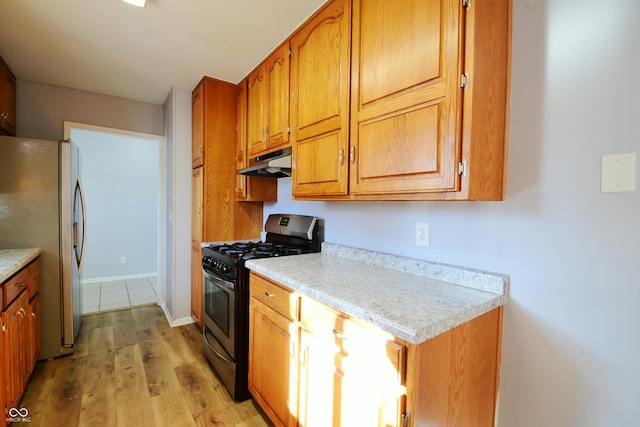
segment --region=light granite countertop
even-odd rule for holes
[[[40,255],[42,249],[36,248],[27,248],[25,249],[0,249],[0,283],[2,283],[24,267],[34,259]]]
[[[288,287],[349,315],[371,323],[392,334],[413,344],[419,344],[504,304],[506,300],[508,279],[506,275],[437,263],[333,244],[324,242],[320,253],[283,257],[256,259],[245,262],[248,268]]]

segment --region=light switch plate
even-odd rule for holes
[[[636,188],[636,175],[635,171],[636,165],[636,153],[627,153],[623,154],[602,155],[601,172],[601,192],[633,192]]]

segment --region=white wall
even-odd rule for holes
[[[640,332],[640,281],[637,269],[640,262],[640,193],[600,193],[600,161],[602,154],[639,152],[640,87],[634,77],[640,66],[640,3],[632,0],[513,0],[513,46],[508,197],[505,202],[394,203],[292,202],[290,196],[291,179],[279,180],[279,202],[265,204],[264,215],[277,212],[315,214],[325,219],[325,237],[327,241],[508,274],[510,278],[510,299],[505,309],[498,423],[501,427],[636,426],[640,419]],[[431,223],[431,247],[415,247],[415,222]]]
[[[164,103],[166,154],[166,189],[165,222],[164,226],[166,237],[165,260],[165,299],[163,307],[172,325],[192,322],[190,315],[190,294],[191,273],[190,269],[191,243],[191,92],[173,88],[169,93]]]
[[[155,139],[76,128],[71,128],[71,138],[80,148],[80,172],[85,193],[86,211],[86,245],[82,276],[84,282],[145,275],[156,275],[158,271],[158,262],[159,150],[159,140]],[[121,263],[121,257],[125,257],[125,263]]]
[[[17,80],[17,136],[47,139],[63,139],[64,121],[68,121],[130,131],[156,135],[162,135],[164,126],[163,110],[162,106],[56,86],[24,80]]]

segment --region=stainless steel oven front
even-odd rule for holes
[[[204,325],[211,333],[231,359],[235,359],[235,313],[234,313],[236,302],[235,285],[234,281],[226,278],[220,277],[215,273],[203,269],[203,288],[204,296],[203,300],[204,308]]]

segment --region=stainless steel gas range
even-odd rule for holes
[[[320,251],[319,219],[313,216],[277,214],[270,214],[265,224],[266,237],[264,241],[211,244],[203,249],[203,281],[204,327],[205,355],[235,401],[242,401],[250,397],[248,390],[248,347],[249,325],[249,271],[244,265],[246,260],[260,258],[296,255]]]

